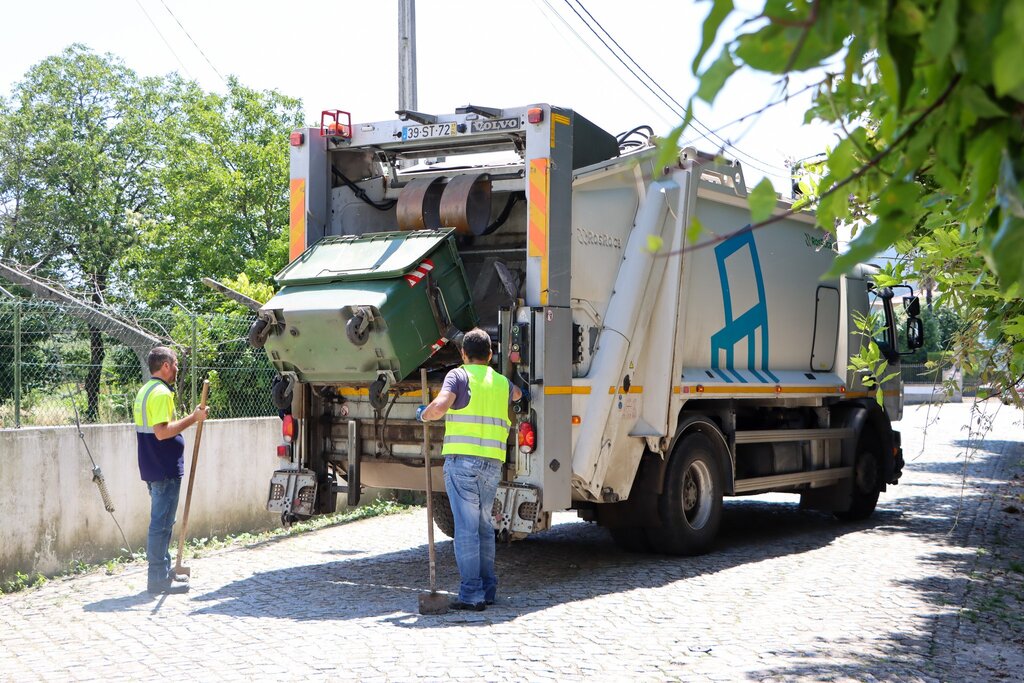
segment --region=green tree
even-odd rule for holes
[[[809,72],[822,75],[806,118],[834,124],[841,137],[818,170],[821,182],[807,184],[809,204],[816,208],[819,225],[833,232],[838,224],[854,226],[855,240],[835,268],[840,271],[893,245],[910,257],[909,264],[921,279],[937,283],[941,300],[965,321],[965,327],[953,336],[953,354],[966,372],[980,372],[983,380],[1012,385],[1024,374],[1024,79],[1024,3],[1016,0],[767,0],[758,16],[743,18],[730,0],[715,0],[703,27],[703,41],[692,67],[701,82],[696,96],[710,103],[738,68],[777,74],[785,91],[790,73]],[[750,200],[753,208],[771,187],[758,186]],[[743,19],[737,34],[725,37],[723,28]],[[719,46],[717,57],[704,61],[713,46]]]
[[[0,200],[6,205],[0,246],[5,256],[32,257],[38,273],[49,274],[84,288],[93,302],[102,303],[117,286],[118,259],[139,239],[129,216],[149,208],[159,196],[155,176],[161,164],[160,125],[166,100],[159,79],[141,79],[112,55],[96,55],[81,45],[73,45],[59,55],[48,58],[31,68],[16,86],[0,117],[0,143],[6,152],[0,159]],[[89,371],[85,380],[87,400],[86,418],[98,419],[98,397],[105,346],[100,330],[90,327]]]
[[[167,147],[167,163],[157,174],[164,191],[162,200],[142,217],[143,238],[125,259],[140,296],[151,303],[176,298],[207,308],[217,305],[221,298],[200,284],[201,277],[228,278],[245,272],[255,282],[264,282],[287,262],[289,131],[302,124],[301,102],[272,91],[255,91],[229,77],[227,95],[203,92],[195,83],[174,78],[169,86],[175,109],[162,128]]]

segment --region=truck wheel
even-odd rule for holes
[[[647,535],[653,549],[658,552],[675,555],[697,555],[708,551],[717,533],[721,516],[723,489],[717,451],[708,436],[699,432],[693,432],[682,439],[673,451],[668,467],[663,492],[658,503],[662,527],[647,529]]]
[[[854,466],[854,479],[852,483],[852,490],[850,506],[846,512],[835,512],[837,518],[848,521],[856,521],[868,518],[873,512],[876,506],[880,491],[881,479],[879,472],[879,451],[876,438],[866,431],[871,427],[867,426],[858,439],[856,462]]]
[[[446,494],[442,493],[432,493],[433,518],[435,526],[444,534],[450,538],[454,539],[455,529],[455,523],[449,500]]]

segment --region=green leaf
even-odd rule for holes
[[[719,56],[700,77],[700,83],[697,93],[698,97],[710,104],[714,101],[716,96],[730,76],[737,70],[738,66],[733,59],[727,45]]]
[[[969,85],[962,88],[961,95],[964,105],[978,118],[998,118],[1007,116],[1007,112],[993,101],[985,92],[982,88],[976,85]]]
[[[976,219],[981,218],[986,210],[986,203],[997,180],[1000,162],[1006,142],[1006,135],[1001,128],[992,127],[977,136],[967,145],[966,158],[972,168],[969,181],[971,205],[968,211],[969,216]]]
[[[856,150],[853,141],[849,138],[844,138],[831,153],[828,158],[828,165],[831,175],[840,180],[847,178],[855,169],[858,165],[855,155]]]
[[[957,0],[941,0],[938,11],[932,24],[923,33],[921,40],[928,54],[938,62],[944,62],[956,42],[958,30],[956,19],[957,15]]]
[[[914,80],[914,67],[917,51],[917,41],[912,38],[891,35],[888,42],[888,46],[895,63],[897,77],[898,111],[902,112],[906,107],[907,99]]]
[[[692,73],[697,76],[702,59],[713,44],[723,20],[733,11],[733,0],[713,0],[711,9],[703,24],[701,45],[692,63]]]
[[[686,116],[681,124],[673,129],[666,137],[658,141],[658,154],[655,168],[655,172],[658,177],[662,176],[662,171],[667,167],[676,163],[679,157],[678,143],[682,133],[687,127],[692,117],[692,100],[689,107],[687,107]]]
[[[991,243],[991,248],[986,258],[991,261],[992,268],[999,277],[1001,286],[1004,291],[1016,283],[1024,283],[1024,219],[1011,215],[1006,215],[1003,220],[997,233]]]
[[[902,234],[903,230],[913,226],[906,226],[902,220],[891,220],[880,218],[872,224],[868,225],[860,235],[850,243],[848,251],[838,256],[830,269],[821,279],[830,279],[849,272],[858,264],[874,257],[898,239]]]
[[[687,229],[686,236],[686,242],[689,244],[695,244],[704,230],[703,226],[696,214],[692,214],[690,220],[690,224]]]
[[[904,36],[915,35],[919,33],[924,29],[926,21],[923,13],[912,0],[898,0],[890,15],[887,28],[891,34]]]
[[[771,73],[781,73],[790,62],[793,51],[796,47],[795,40],[778,26],[770,25],[756,33],[739,36],[737,41],[736,56],[749,66],[753,68]]]
[[[997,96],[1003,96],[1024,85],[1024,69],[1021,64],[1022,60],[1021,40],[1024,35],[1024,3],[1012,0],[1006,3],[1001,30],[993,42],[992,76]]]
[[[760,223],[771,216],[776,206],[777,198],[773,185],[767,178],[763,178],[748,196],[748,203],[751,213],[751,218],[753,223]]]

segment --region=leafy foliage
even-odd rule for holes
[[[806,118],[835,125],[840,141],[801,183],[816,211],[820,226],[834,232],[842,223],[854,228],[855,238],[849,251],[837,260],[833,275],[894,245],[905,254],[917,279],[940,290],[939,300],[967,323],[953,339],[952,355],[960,366],[977,370],[1008,386],[1024,375],[1024,68],[1024,4],[1016,0],[834,0],[766,0],[761,13],[742,24],[738,36],[719,36],[729,14],[739,14],[730,1],[715,0],[704,26],[702,47],[692,68],[701,80],[696,96],[711,103],[733,72],[742,67],[786,77],[795,72],[824,73]],[[716,40],[722,40],[717,58],[703,55]],[[751,209],[761,209],[760,194],[751,194]]]

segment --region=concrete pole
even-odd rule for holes
[[[415,0],[398,0],[398,13],[399,35],[398,39],[399,55],[398,63],[399,67],[399,110],[408,110],[415,111],[417,107],[416,45],[415,44]]]

